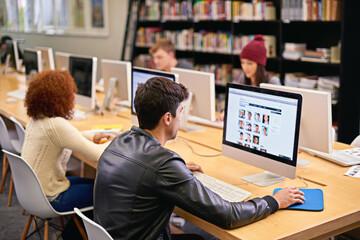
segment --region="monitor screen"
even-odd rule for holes
[[[34,75],[37,73],[42,71],[41,64],[41,52],[38,50],[25,48],[24,50],[23,57],[23,61],[25,68],[25,72],[26,76]]]
[[[192,94],[192,99],[191,106],[189,114],[194,116],[212,121],[215,121],[215,80],[214,73],[210,73],[198,71],[179,68],[171,68],[171,72],[179,74],[179,83],[183,84]]]
[[[88,57],[71,55],[69,58],[69,71],[74,79],[78,89],[78,91],[76,99],[76,103],[85,107],[91,108],[95,108],[95,91],[96,75],[97,57]]]
[[[307,148],[328,153],[331,153],[333,144],[332,127],[331,93],[322,91],[275,85],[271,84],[265,84],[261,83],[259,87],[264,88],[271,89],[301,94],[303,98],[302,110],[302,114],[300,128],[299,146],[302,148]]]
[[[302,99],[301,95],[272,90],[265,89],[237,84],[228,84],[226,88],[225,115],[224,121],[222,153],[226,156],[228,156],[274,173],[291,178],[295,178],[296,174],[296,169],[299,131]]]
[[[178,76],[177,74],[165,72],[154,70],[136,67],[133,67],[132,70],[131,87],[132,91],[131,96],[131,103],[132,115],[136,115],[134,104],[134,100],[137,88],[139,84],[144,83],[149,79],[153,77],[162,77],[167,78],[173,81],[177,82]]]

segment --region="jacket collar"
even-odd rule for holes
[[[131,129],[131,131],[133,131],[146,136],[150,138],[151,139],[155,140],[156,142],[160,144],[160,143],[154,136],[142,129],[138,127],[134,126],[132,126]]]

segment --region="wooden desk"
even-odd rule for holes
[[[323,190],[325,207],[324,211],[318,212],[281,210],[265,219],[247,226],[232,230],[224,230],[194,216],[178,208],[174,211],[184,218],[207,231],[222,239],[323,239],[352,229],[360,226],[360,207],[359,203],[360,195],[360,180],[342,175],[349,169],[301,152],[300,157],[311,161],[311,164],[298,168],[297,175],[306,179],[310,188],[319,188]],[[181,141],[176,140],[168,143],[166,147],[178,153],[187,161],[194,161],[202,166],[207,174],[231,184],[242,184],[238,186],[252,193],[251,198],[271,195],[274,188],[290,186],[304,186],[303,182],[298,178],[294,180],[287,179],[274,185],[266,187],[259,187],[241,180],[241,176],[262,172],[263,170],[223,156],[213,157],[201,157],[196,155]],[[0,114],[8,117],[15,116],[24,126],[28,120],[22,100],[15,103],[5,103],[7,91],[18,89],[16,76],[0,77]],[[125,131],[131,127],[129,118],[117,116],[106,112],[104,116],[91,115],[85,120],[78,121],[74,120],[70,122],[80,130],[92,129],[93,125],[123,123]],[[199,134],[193,133],[186,138],[193,138],[191,144],[196,152],[207,154],[215,154],[220,152],[201,144],[195,144],[196,140],[207,144],[212,133],[216,139],[210,139],[216,143],[222,139],[218,135],[218,128],[210,133]],[[338,149],[343,149],[349,147],[345,144],[337,143],[333,146]],[[96,169],[96,163],[90,162],[78,155],[84,161]],[[179,131],[179,136],[188,135]]]

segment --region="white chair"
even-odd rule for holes
[[[98,239],[105,240],[113,240],[113,239],[107,231],[101,226],[90,219],[81,212],[78,208],[74,208],[74,212],[75,211],[77,215],[81,217],[84,223],[85,227],[89,240],[100,240]]]
[[[17,154],[20,155],[21,153],[21,149],[22,145],[20,142],[19,137],[16,131],[14,130],[8,130],[5,123],[1,117],[0,118],[0,144],[3,149]],[[4,191],[6,179],[7,174],[9,169],[9,165],[6,159],[6,154],[4,154],[3,157],[2,182],[1,180],[0,191],[0,193]],[[12,206],[11,205],[13,186],[13,180],[11,176],[10,180],[9,193],[8,202],[8,206]]]
[[[45,227],[44,230],[44,239],[48,239],[49,235],[49,219],[56,217],[60,217],[66,215],[72,215],[73,218],[83,238],[83,239],[87,239],[85,231],[78,220],[76,216],[74,211],[60,212],[56,211],[51,205],[45,195],[43,191],[39,181],[35,173],[27,162],[19,156],[10,152],[3,150],[3,151],[7,156],[11,168],[15,186],[15,190],[17,195],[18,200],[21,206],[30,214],[21,239],[26,239],[27,234],[31,223],[33,218],[36,217],[44,220]],[[89,206],[91,207],[82,208],[81,211],[88,211],[93,209],[93,206]]]
[[[10,117],[10,120],[14,123],[16,130],[17,135],[18,135],[20,151],[20,153],[24,142],[25,136],[25,130],[23,126],[13,117]]]
[[[360,147],[360,135],[358,136],[352,141],[350,145],[356,147]]]

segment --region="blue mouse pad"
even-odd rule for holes
[[[304,194],[305,200],[303,204],[294,204],[286,208],[287,209],[299,210],[314,211],[322,211],[324,208],[323,191],[320,189],[298,189],[305,193]],[[283,188],[278,188],[274,189],[274,194],[278,191],[282,189]]]

